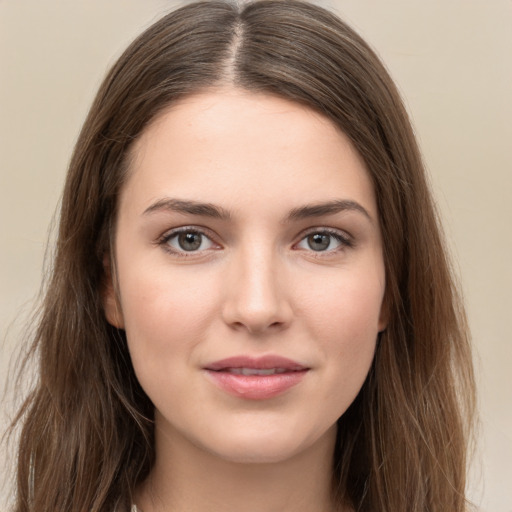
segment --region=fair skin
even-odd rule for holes
[[[136,493],[136,503],[142,511],[309,512],[335,510],[330,491],[336,423],[356,397],[371,365],[378,333],[386,326],[382,307],[385,279],[381,237],[375,195],[365,165],[346,137],[327,119],[305,107],[277,97],[224,88],[201,93],[174,104],[146,129],[135,145],[129,177],[121,192],[115,243],[118,299],[111,286],[104,301],[108,321],[125,330],[136,376],[155,406],[156,463],[147,481]],[[233,356],[255,363],[236,363],[215,364]],[[277,356],[293,362],[293,369],[274,361]],[[250,366],[255,375],[240,375],[241,366]]]

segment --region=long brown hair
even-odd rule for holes
[[[64,190],[55,258],[30,355],[38,359],[39,379],[14,422],[21,425],[15,512],[68,512],[128,510],[133,489],[149,475],[154,459],[153,406],[137,381],[129,357],[124,332],[109,325],[104,317],[101,294],[105,279],[104,261],[111,253],[118,197],[129,166],[129,149],[151,120],[170,104],[183,97],[220,84],[230,84],[246,90],[273,94],[304,104],[328,117],[346,134],[363,157],[374,184],[380,216],[387,281],[385,301],[389,319],[388,328],[380,336],[372,368],[358,397],[339,421],[332,482],[339,500],[362,512],[462,512],[465,508],[466,457],[474,400],[473,376],[467,328],[463,309],[454,283],[416,140],[396,88],[377,56],[353,30],[326,10],[299,0],[261,0],[241,6],[221,1],[197,2],[172,12],[153,25],[130,45],[108,74],[97,95],[75,147]]]

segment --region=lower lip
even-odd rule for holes
[[[263,400],[272,398],[281,394],[300,383],[305,376],[308,370],[298,371],[294,371],[271,375],[254,375],[248,376],[221,371],[206,370],[207,376],[220,388],[230,394],[238,397],[250,400]]]

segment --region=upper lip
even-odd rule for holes
[[[268,355],[257,357],[245,356],[234,356],[210,363],[204,368],[207,370],[218,371],[233,368],[242,368],[267,369],[278,368],[293,371],[305,370],[309,368],[289,358],[276,355]]]

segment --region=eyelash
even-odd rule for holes
[[[315,251],[311,248],[308,252],[312,253],[317,257],[321,257],[333,254],[345,249],[354,247],[354,241],[348,234],[329,228],[313,228],[304,233],[299,242],[299,243],[306,239],[312,235],[325,235],[330,237],[340,244],[340,247],[324,251]]]
[[[157,245],[161,246],[165,251],[175,256],[187,258],[188,257],[192,257],[196,254],[204,251],[193,251],[177,250],[173,248],[169,245],[169,241],[181,234],[189,233],[199,235],[208,239],[214,244],[213,237],[209,235],[207,231],[195,227],[187,226],[182,227],[174,229],[166,233],[161,237],[157,241]]]
[[[181,234],[187,233],[199,235],[208,239],[211,243],[216,244],[211,235],[205,230],[194,227],[183,226],[183,227],[174,229],[166,233],[155,242],[166,251],[175,256],[182,257],[191,257],[205,251],[194,251],[176,250],[169,245],[169,241]],[[344,249],[354,247],[354,241],[348,234],[344,234],[340,231],[328,228],[312,228],[303,234],[299,241],[294,246],[305,240],[312,235],[322,235],[330,237],[340,244],[340,247],[333,249],[322,251],[317,251],[304,249],[318,257],[322,257],[326,255],[331,255]]]

